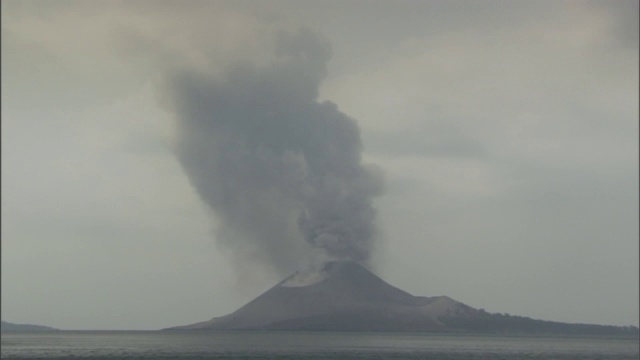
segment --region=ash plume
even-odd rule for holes
[[[219,242],[227,246],[243,265],[248,261],[260,262],[283,275],[303,265],[314,253],[329,259],[352,259],[366,264],[371,255],[375,235],[373,198],[382,192],[382,175],[377,169],[363,164],[361,157],[362,144],[357,123],[342,112],[332,102],[318,102],[318,88],[326,73],[326,64],[330,57],[329,45],[309,30],[277,33],[274,49],[263,63],[240,61],[215,73],[186,68],[174,69],[166,78],[166,91],[177,122],[176,154],[190,181],[203,200],[214,212],[220,223],[216,236]]]

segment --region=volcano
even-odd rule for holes
[[[573,334],[602,334],[613,335],[638,333],[638,328],[580,324],[571,324],[538,320],[524,317],[490,313],[476,309],[445,296],[426,297],[412,295],[389,284],[355,261],[335,261],[326,263],[319,269],[309,272],[298,272],[290,276],[231,314],[195,324],[170,328],[164,330],[270,330],[349,331],[428,332],[552,333]]]

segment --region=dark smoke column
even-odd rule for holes
[[[166,89],[178,124],[177,155],[191,182],[202,198],[216,214],[221,223],[217,236],[218,240],[230,247],[241,260],[260,261],[285,274],[302,265],[301,260],[314,249],[319,249],[331,258],[355,260],[366,263],[369,259],[375,234],[372,198],[381,193],[382,181],[379,171],[361,164],[361,139],[355,121],[339,111],[333,103],[317,101],[319,84],[326,74],[326,64],[330,56],[329,46],[310,31],[278,32],[275,48],[267,64],[238,63],[217,75],[185,68],[173,71],[167,76]]]

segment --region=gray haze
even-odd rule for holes
[[[323,253],[303,237],[328,207],[338,214],[355,204],[359,211],[348,211],[347,223],[375,236],[354,236],[360,243],[337,243],[374,264],[375,273],[394,286],[418,296],[445,295],[477,308],[556,321],[628,325],[639,325],[638,196],[638,1],[492,0],[377,1],[373,0],[155,1],[148,0],[62,1],[4,0],[2,4],[2,282],[2,320],[72,329],[154,329],[195,322],[232,312],[282,279],[283,274]],[[236,155],[244,166],[216,172]],[[348,156],[312,151],[313,146],[335,148]],[[328,203],[318,203],[316,196],[335,189]],[[278,48],[278,32],[293,35]],[[325,134],[340,126],[352,129],[338,131],[344,138]],[[384,193],[380,192],[380,173],[384,173]],[[379,172],[361,164],[377,164]],[[238,112],[247,115],[230,123]]]
[[[236,63],[220,75],[181,69],[170,71],[165,86],[167,100],[175,111],[178,124],[176,153],[191,182],[204,201],[214,210],[221,223],[216,239],[235,251],[240,269],[258,261],[275,268],[282,277],[319,259],[351,259],[365,263],[369,260],[375,231],[372,197],[380,192],[381,180],[379,174],[361,165],[361,141],[356,122],[339,111],[336,105],[328,101],[317,102],[319,84],[326,75],[326,64],[331,53],[327,42],[308,30],[274,30],[273,60],[260,66],[249,63]]]

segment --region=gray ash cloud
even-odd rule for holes
[[[164,89],[177,122],[177,155],[192,184],[203,200],[215,213],[220,223],[216,236],[218,241],[230,248],[239,260],[260,262],[283,274],[301,266],[314,251],[333,259],[350,259],[365,263],[370,259],[376,232],[375,221],[376,213],[371,201],[382,192],[382,174],[377,168],[363,164],[361,156],[362,144],[357,124],[332,102],[318,102],[318,88],[326,73],[326,64],[330,57],[330,48],[326,41],[308,30],[278,31],[273,52],[265,63],[240,61],[215,74],[185,67],[172,69],[167,75]]]

